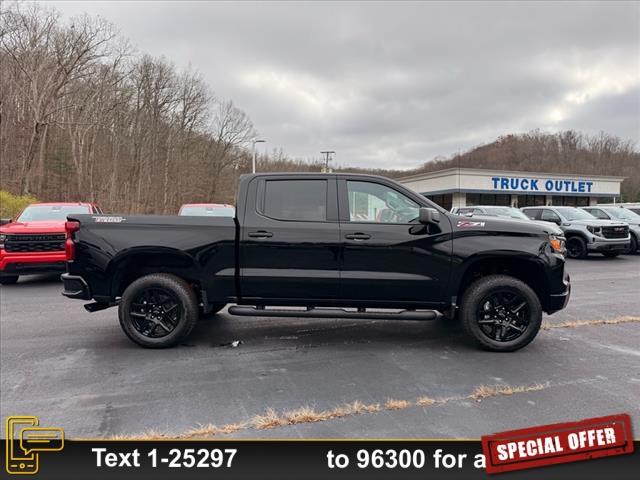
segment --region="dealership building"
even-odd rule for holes
[[[620,196],[620,186],[625,177],[542,173],[532,172],[491,170],[468,168],[451,168],[443,170],[409,176],[397,179],[400,183],[423,195],[448,210],[454,207],[478,205],[500,205],[518,207],[548,205],[585,206],[618,201]]]

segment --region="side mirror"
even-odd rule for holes
[[[0,226],[8,224],[12,222],[12,219],[10,218],[2,218],[4,219],[0,219]]]
[[[423,224],[435,224],[440,222],[440,213],[436,210],[432,208],[423,207],[419,209],[419,222]]]

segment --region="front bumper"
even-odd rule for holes
[[[569,274],[565,272],[563,280],[564,291],[560,293],[549,294],[549,298],[547,312],[549,314],[556,312],[565,308],[569,301],[571,292],[571,285],[570,278]]]
[[[61,279],[63,283],[64,289],[62,293],[65,297],[76,299],[91,300],[91,293],[88,285],[82,277],[67,273],[61,274]]]
[[[64,251],[58,252],[9,253],[7,253],[3,248],[0,252],[0,276],[8,276],[23,275],[47,273],[65,271],[65,266],[66,256]]]
[[[589,252],[618,251],[623,251],[629,247],[630,241],[630,235],[625,239],[603,239],[605,238],[592,237],[592,241],[589,242],[587,246]]]

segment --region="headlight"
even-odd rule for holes
[[[565,245],[564,238],[553,235],[549,235],[549,243],[553,251],[557,253],[563,253],[564,255],[565,249]]]
[[[4,247],[6,236],[5,234],[0,234],[0,249],[3,249]]]
[[[601,235],[602,231],[602,228],[600,227],[588,226],[586,227],[589,232],[595,235]]]

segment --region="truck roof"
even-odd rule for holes
[[[232,207],[234,206],[230,204],[212,203],[187,203],[182,205],[182,207],[193,206],[202,206],[221,207]]]
[[[81,206],[95,205],[95,203],[89,202],[35,202],[30,204],[31,205],[55,206],[66,206],[83,205]]]

